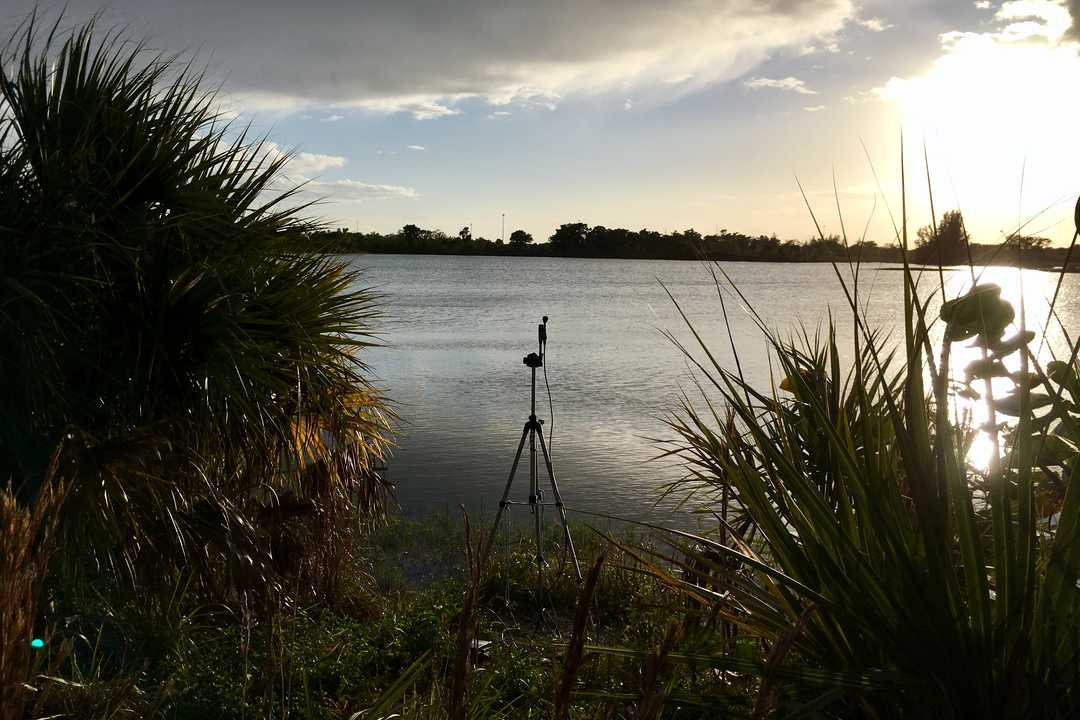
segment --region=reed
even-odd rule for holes
[[[476,616],[482,577],[483,561],[480,555],[482,539],[473,544],[468,516],[462,507],[464,518],[467,583],[463,602],[458,621],[458,628],[456,636],[454,665],[451,680],[451,691],[449,713],[450,720],[465,720],[470,704],[470,694],[473,671],[473,660],[474,644],[477,637],[477,620]]]
[[[576,679],[584,657],[583,649],[591,602],[606,555],[601,552],[587,573],[578,596],[570,638],[563,663],[560,680],[557,686],[553,714],[554,720],[568,720],[569,716],[571,697]]]

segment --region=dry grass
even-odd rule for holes
[[[582,662],[586,627],[593,595],[599,578],[601,568],[606,558],[606,554],[601,552],[587,574],[578,597],[573,626],[563,667],[562,677],[556,693],[554,714],[555,720],[567,720],[569,716],[570,699],[576,678]]]
[[[25,692],[35,666],[35,652],[30,643],[33,639],[38,597],[48,566],[59,507],[63,497],[63,487],[55,483],[56,461],[55,456],[46,482],[32,504],[22,504],[10,486],[0,490],[0,720],[14,720],[22,717]]]

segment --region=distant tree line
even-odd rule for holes
[[[815,262],[857,259],[866,262],[903,262],[899,244],[881,245],[868,241],[844,243],[840,236],[815,237],[806,241],[782,240],[774,235],[750,235],[725,229],[705,236],[693,229],[665,233],[647,229],[631,230],[577,222],[561,224],[545,243],[535,243],[532,236],[524,230],[514,230],[507,241],[474,236],[467,226],[454,235],[409,224],[393,234],[351,232],[345,228],[316,234],[310,238],[322,250],[345,253],[457,254],[695,260],[699,259],[798,262]],[[942,214],[939,222],[918,229],[908,257],[913,264],[963,265],[970,259],[976,264],[1016,264],[1019,249],[1027,266],[1054,266],[1065,262],[1065,248],[1050,248],[1048,238],[1019,236],[994,245],[972,244],[958,209]]]
[[[349,232],[346,228],[317,234],[312,240],[328,251],[346,253],[462,254],[659,259],[694,259],[784,261],[794,262],[839,260],[847,257],[841,237],[833,236],[801,242],[764,235],[756,236],[725,230],[705,236],[693,229],[666,233],[645,229],[636,231],[577,223],[565,223],[548,238],[548,243],[534,243],[531,235],[523,230],[513,230],[507,242],[473,236],[468,226],[453,235],[408,224],[395,234]],[[871,242],[863,242],[850,249],[867,261],[899,261],[899,249],[879,246]]]

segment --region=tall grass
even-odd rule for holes
[[[1080,486],[1073,482],[1080,463],[1078,344],[1070,346],[1068,357],[1042,366],[1026,323],[1027,312],[1001,299],[999,287],[975,282],[957,297],[938,297],[938,317],[929,314],[943,281],[928,293],[904,255],[903,335],[894,346],[868,320],[859,299],[857,266],[833,267],[850,306],[851,347],[842,353],[832,323],[824,336],[788,339],[772,329],[717,266],[717,290],[736,294],[768,342],[780,382],[760,389],[723,365],[684,313],[691,341],[679,346],[700,371],[702,400],[687,400],[669,422],[676,438],[669,449],[690,467],[686,487],[702,493],[720,526],[713,537],[672,534],[670,553],[655,553],[687,570],[676,574],[642,552],[656,572],[734,625],[742,638],[767,643],[770,658],[748,662],[727,652],[720,636],[694,661],[759,675],[762,681],[757,715],[850,717],[1031,718],[1070,717],[1080,710],[1080,542]],[[967,453],[976,431],[954,412],[959,392],[986,404],[993,453],[986,468],[974,466]],[[982,356],[964,369],[964,381],[954,382],[953,349],[962,341],[975,345]],[[991,380],[1006,376],[1013,388],[1005,395]],[[941,327],[941,342],[934,346],[934,326]]]
[[[35,655],[41,653],[31,645],[36,630],[45,630],[39,626],[39,598],[50,557],[57,518],[56,512],[63,498],[63,487],[49,483],[30,504],[22,504],[9,486],[0,488],[0,720],[15,720],[22,717],[27,684],[36,666]],[[50,467],[55,477],[55,463]]]

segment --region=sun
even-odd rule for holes
[[[936,188],[964,211],[980,242],[992,242],[1000,233],[1013,231],[1018,223],[1080,189],[1075,169],[1080,158],[1080,137],[1075,130],[1075,119],[1080,111],[1080,95],[1073,90],[1080,85],[1080,47],[1066,36],[1071,23],[1067,9],[1049,0],[1020,0],[1003,4],[997,14],[998,28],[990,32],[951,32],[942,36],[943,52],[924,74],[908,79],[894,78],[876,91],[881,97],[898,103],[907,135],[925,139],[931,151],[931,166]],[[1070,228],[1061,226],[1068,209],[1064,204],[1026,226],[1025,234],[1044,234],[1059,240]]]

